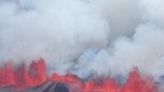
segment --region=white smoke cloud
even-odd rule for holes
[[[1,17],[0,18],[0,45],[1,43],[0,52],[0,61],[12,60],[17,62],[26,60],[26,61],[37,58],[41,57],[46,59],[47,63],[53,68],[61,72],[65,72],[72,64],[70,63],[81,54],[87,48],[91,47],[102,48],[106,46],[108,41],[109,27],[107,21],[100,16],[100,14],[96,13],[94,7],[86,2],[75,0],[69,0],[71,1],[63,0],[55,0],[57,1],[49,0],[34,1],[22,0],[14,1],[10,1],[2,2],[0,8]]]
[[[164,51],[163,53],[164,47],[164,42],[160,39],[164,39],[164,32],[153,25],[149,24],[145,25],[142,25],[138,27],[135,34],[131,39],[129,38],[121,38],[116,41],[113,47],[109,47],[109,48],[104,50],[104,49],[97,52],[89,51],[95,54],[91,56],[93,57],[91,59],[90,57],[85,65],[80,68],[83,68],[87,70],[83,70],[88,72],[88,70],[95,71],[99,74],[104,75],[111,73],[113,75],[122,74],[126,74],[135,66],[140,67],[138,68],[142,70],[142,72],[154,75],[159,76],[163,74],[164,64],[163,65],[164,59]],[[85,64],[80,64],[87,61],[84,59],[88,56],[86,55],[87,56],[83,58],[83,57],[78,60],[82,63],[78,64],[80,65],[84,65]],[[89,69],[84,68],[85,66],[88,67]]]
[[[127,8],[132,8],[134,12],[135,11],[134,7],[137,6],[138,8],[137,7],[138,12],[133,15],[129,15],[131,16],[139,18],[139,20],[137,21],[133,21],[132,25],[130,25],[126,25],[125,27],[126,31],[123,31],[126,34],[131,33],[127,31],[128,27],[131,31],[131,32],[135,32],[134,35],[130,36],[120,35],[122,36],[117,36],[113,43],[109,47],[95,52],[95,50],[90,50],[90,49],[83,54],[79,59],[79,63],[76,67],[80,71],[75,71],[79,76],[83,76],[84,77],[89,76],[90,72],[95,72],[99,75],[106,75],[110,74],[115,76],[116,75],[122,74],[127,75],[128,72],[135,66],[137,66],[141,71],[141,72],[153,75],[156,78],[164,74],[163,69],[164,71],[164,52],[163,54],[164,48],[163,49],[164,43],[162,39],[163,39],[164,35],[163,26],[164,19],[162,10],[164,10],[163,7],[164,4],[162,0],[156,0],[158,1],[150,0],[142,0],[137,3],[135,3],[136,5]],[[121,26],[121,23],[126,22],[128,20],[124,21],[120,20],[117,26],[117,27]],[[92,53],[91,57],[88,58],[88,53]],[[113,30],[111,25],[111,33],[112,35]],[[129,27],[133,26],[133,30]],[[132,0],[132,3],[136,1]],[[137,25],[135,28],[133,25]],[[130,16],[127,15],[125,18]],[[130,13],[126,13],[128,14],[132,13],[131,11]],[[119,31],[122,31],[121,28]],[[116,13],[112,13],[113,15]],[[112,22],[114,21],[110,21],[108,22]],[[132,23],[128,22],[128,24]],[[110,15],[109,20],[111,17]],[[142,14],[137,14],[140,13]],[[88,68],[83,68],[86,67]]]
[[[162,0],[91,0],[14,0],[1,0],[0,3],[0,61],[3,63],[8,60],[12,60],[13,62],[18,63],[23,61],[27,61],[26,63],[31,60],[41,57],[45,59],[47,64],[51,71],[57,71],[61,73],[65,73],[69,70],[74,73],[75,73],[81,77],[86,77],[95,72],[98,75],[109,75],[126,74],[135,66],[142,70],[143,73],[147,73],[157,77],[163,75],[164,62],[164,26],[163,28],[164,20],[164,1]]]
[[[141,20],[140,12],[138,6],[138,4],[136,4],[140,1],[136,0],[92,0],[96,6],[97,9],[108,22],[112,31],[109,36],[110,36],[110,41],[117,39],[118,36],[123,35],[130,36],[134,33],[135,29],[134,31],[135,28]]]

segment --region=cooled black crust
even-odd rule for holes
[[[59,83],[52,83],[54,82],[51,83],[41,91],[44,92],[69,92],[69,90],[66,84],[61,83],[57,82]]]

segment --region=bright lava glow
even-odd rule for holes
[[[74,75],[69,73],[63,76],[59,75],[58,73],[54,73],[50,76],[46,75],[46,67],[45,63],[43,59],[39,59],[32,62],[29,69],[26,69],[24,64],[19,67],[20,68],[14,69],[11,64],[7,64],[3,66],[0,70],[0,87],[13,87],[17,90],[24,90],[36,87],[41,85],[49,81],[55,82],[59,82],[67,84],[70,92],[158,92],[157,87],[153,82],[153,80],[152,79],[148,77],[144,77],[140,75],[139,70],[136,68],[135,68],[130,72],[126,83],[122,85],[119,84],[114,80],[110,78],[104,79],[100,82],[92,81],[94,80],[83,81]]]

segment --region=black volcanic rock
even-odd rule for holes
[[[28,89],[24,90],[17,90],[11,87],[0,88],[0,92],[69,92],[68,86],[65,84],[57,82],[48,82],[35,88]]]
[[[37,88],[37,91],[34,92],[69,92],[68,86],[65,84],[57,82],[49,82]]]

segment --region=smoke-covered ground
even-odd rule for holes
[[[40,58],[44,58],[48,66],[50,73],[56,71],[62,74],[64,74],[69,71],[70,72],[77,75],[82,78],[85,78],[93,74],[100,76],[116,76],[121,75],[126,76],[133,67],[136,66],[139,68],[142,73],[152,75],[158,80],[164,73],[164,12],[164,0],[0,0],[0,58],[1,64],[8,61],[12,61],[17,64],[24,61],[28,64],[34,59]]]

